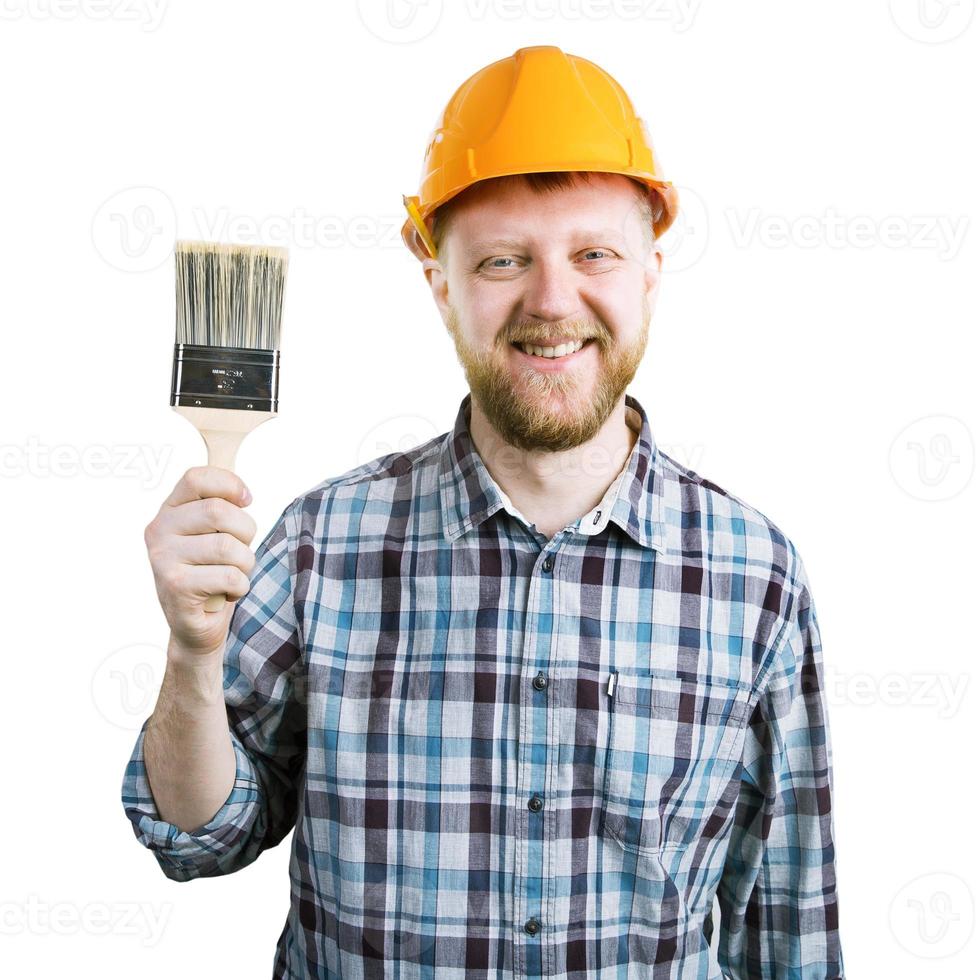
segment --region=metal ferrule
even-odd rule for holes
[[[241,409],[277,412],[278,396],[279,351],[247,348],[196,345],[175,343],[170,405]]]

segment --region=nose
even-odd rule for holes
[[[539,260],[533,266],[525,280],[526,288],[523,304],[523,314],[529,319],[536,319],[548,322],[558,322],[574,316],[578,313],[580,307],[577,289],[573,280],[574,274],[567,266],[555,261]]]

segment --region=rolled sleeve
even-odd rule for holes
[[[799,587],[764,690],[749,721],[743,756],[743,769],[724,871],[717,893],[721,915],[719,934],[719,962],[727,977],[737,980],[844,980],[844,968],[838,924],[838,902],[832,805],[832,761],[820,631],[803,563],[798,564]]]
[[[231,737],[236,759],[236,773],[233,787],[227,799],[211,820],[188,833],[161,819],[153,798],[144,763],[143,744],[149,717],[143,724],[125,772],[122,793],[124,807],[138,841],[153,852],[163,872],[171,879],[180,881],[229,873],[241,866],[239,857],[261,811],[261,793],[255,770],[239,738],[232,732]]]
[[[290,546],[291,503],[256,550],[249,592],[239,600],[231,620],[223,665],[223,690],[236,764],[235,782],[224,804],[207,823],[188,832],[160,819],[145,767],[144,740],[150,718],[145,719],[125,769],[122,787],[122,804],[138,841],[153,852],[165,876],[180,881],[232,873],[252,863],[262,851],[278,844],[295,825],[298,813],[298,789],[305,768],[306,744],[305,666],[293,599],[294,551]]]

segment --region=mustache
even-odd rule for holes
[[[586,340],[595,338],[602,339],[609,333],[602,325],[580,320],[563,325],[559,324],[551,327],[544,327],[540,324],[528,325],[519,324],[513,327],[506,339],[508,343],[524,343],[534,345],[539,345],[544,341],[551,338],[560,337],[571,341]]]

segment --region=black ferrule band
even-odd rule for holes
[[[196,345],[175,343],[170,405],[228,408],[278,412],[278,400],[279,350]]]

